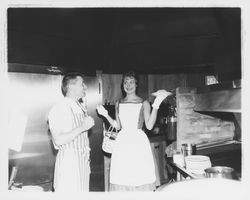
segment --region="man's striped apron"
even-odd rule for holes
[[[55,164],[54,183],[54,187],[55,191],[65,192],[74,191],[78,192],[79,191],[89,191],[90,162],[89,158],[90,150],[89,145],[88,132],[83,132],[70,142],[66,144],[59,146]],[[83,119],[87,116],[86,112],[74,113],[71,107],[73,125],[73,129],[80,126],[82,123]]]

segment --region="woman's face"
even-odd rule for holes
[[[135,93],[136,92],[136,88],[137,86],[136,81],[134,77],[125,77],[123,82],[123,86],[124,90],[126,93],[127,94]]]

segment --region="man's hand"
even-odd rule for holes
[[[94,126],[95,124],[94,119],[92,117],[88,116],[86,118],[85,117],[81,126],[83,132],[88,130]]]

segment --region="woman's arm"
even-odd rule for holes
[[[117,124],[116,120],[115,120],[108,115],[104,116],[110,124],[112,126],[116,128],[117,126]]]
[[[119,102],[120,101],[116,102],[115,107],[115,112],[116,122],[117,126],[116,129],[119,130],[121,129],[121,125],[119,117]]]
[[[106,118],[110,125],[116,128],[117,129],[121,126],[117,124],[119,123],[120,124],[118,121],[119,120],[114,120],[113,118],[109,116],[108,111],[101,105],[96,108],[98,113],[99,114]],[[118,110],[117,107],[119,104],[117,105],[116,103],[115,108],[115,113],[117,119],[118,117],[118,113],[117,115]]]
[[[157,117],[158,109],[154,108],[153,108],[151,112],[151,107],[148,101],[146,99],[143,103],[143,111],[145,123],[147,129],[150,130],[152,129],[155,124]]]
[[[148,101],[144,101],[143,105],[144,107],[144,114],[145,124],[147,129],[150,130],[152,129],[156,121],[157,117],[158,110],[160,105],[165,98],[170,95],[171,95],[171,92],[169,92],[163,89],[162,89],[155,92],[151,94],[155,96],[157,96],[156,97],[152,105],[152,112],[150,105]]]

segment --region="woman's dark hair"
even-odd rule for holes
[[[136,86],[136,91],[137,93],[137,89],[139,84],[139,78],[136,72],[132,71],[127,71],[129,72],[124,73],[122,77],[121,88],[123,97],[127,96],[126,95],[126,91],[125,93],[123,86],[125,78],[130,77],[128,78],[133,78],[135,79],[135,83],[137,87]]]
[[[68,91],[68,85],[72,83],[77,80],[77,76],[78,78],[79,76],[83,78],[84,78],[84,75],[80,73],[69,73],[67,74],[63,77],[61,86],[61,90],[64,96],[66,96],[66,95]]]
[[[136,82],[137,87],[138,85],[139,79],[137,74],[133,71],[129,71],[129,72],[124,73],[122,77],[122,85],[124,82],[125,78],[130,77],[130,78],[134,78]]]

